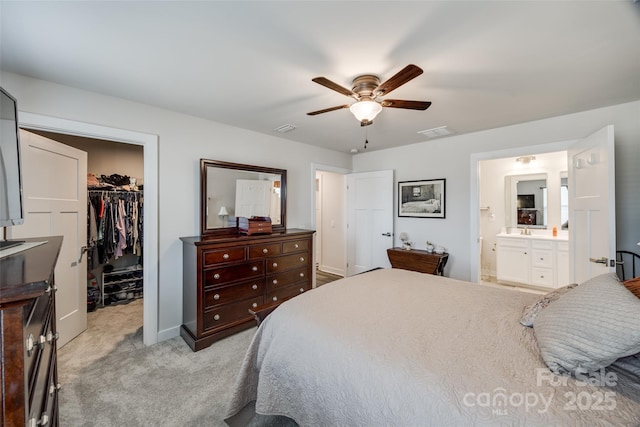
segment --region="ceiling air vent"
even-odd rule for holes
[[[297,128],[296,127],[296,126],[290,124],[286,124],[273,129],[278,132],[283,133],[289,132]]]
[[[429,129],[416,132],[425,136],[429,138],[434,138],[449,135],[453,133],[453,131],[452,131],[445,126],[444,126]]]

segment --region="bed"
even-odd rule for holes
[[[233,394],[226,420],[230,426],[245,425],[257,414],[284,416],[301,426],[397,426],[590,425],[640,426],[640,369],[634,369],[640,359],[632,355],[607,368],[607,375],[615,375],[615,381],[604,381],[609,377],[602,375],[592,382],[552,374],[541,355],[533,328],[524,327],[519,323],[524,309],[539,300],[540,295],[479,285],[443,277],[396,269],[380,269],[324,285],[282,304],[262,322],[246,354]]]
[[[432,213],[440,211],[440,201],[437,199],[430,199],[425,201],[415,201],[402,203],[402,213]]]

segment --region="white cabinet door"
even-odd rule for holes
[[[525,284],[529,283],[530,258],[529,253],[529,244],[526,240],[519,241],[512,239],[503,239],[497,238],[497,278],[498,282],[512,282]]]

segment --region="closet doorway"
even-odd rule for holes
[[[20,127],[30,131],[39,130],[49,131],[66,135],[76,135],[105,140],[115,141],[144,147],[144,188],[145,192],[144,229],[144,283],[143,316],[144,320],[143,337],[143,345],[151,345],[156,343],[161,339],[169,338],[173,335],[164,334],[161,338],[158,328],[158,234],[158,136],[151,134],[104,126],[20,111]]]
[[[31,130],[31,132],[83,151],[87,153],[87,249],[87,312],[106,309],[113,306],[127,304],[142,298],[144,294],[143,231],[144,193],[144,146],[38,130]],[[139,323],[143,325],[142,312],[142,300],[130,308],[140,315]]]

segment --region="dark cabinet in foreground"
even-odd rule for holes
[[[291,229],[278,233],[259,235],[237,235],[203,238],[199,236],[181,238],[183,245],[183,322],[180,335],[195,352],[222,338],[254,326],[256,322],[249,311],[267,303],[279,303],[311,289],[313,268],[312,251],[314,230]]]
[[[58,390],[56,341],[58,336],[56,327],[54,270],[62,242],[62,237],[45,237],[36,239],[26,239],[28,244],[35,241],[46,241],[46,243],[0,259],[0,346],[2,389],[2,409],[0,415],[0,426],[58,426]]]

